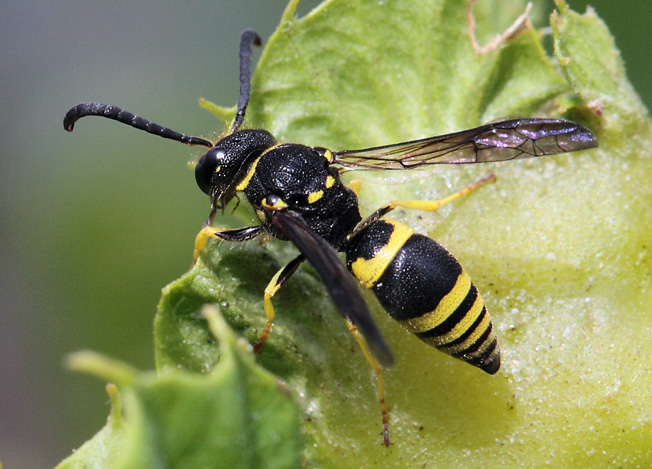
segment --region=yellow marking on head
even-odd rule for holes
[[[466,297],[471,287],[471,281],[467,273],[463,270],[458,277],[452,289],[440,301],[434,310],[419,317],[399,321],[407,330],[413,333],[425,332],[435,328],[442,323],[456,310]]]
[[[324,194],[324,190],[320,190],[309,194],[307,199],[309,204],[315,203],[316,202],[322,198]]]
[[[398,252],[413,233],[413,229],[401,223],[387,219],[385,222],[393,226],[394,229],[387,243],[370,259],[358,258],[351,265],[351,269],[355,277],[360,281],[364,288],[370,289],[374,287],[390,263],[391,263]]]
[[[244,191],[254,174],[256,170],[256,168],[260,160],[259,156],[251,165],[247,173],[240,183],[236,186],[236,191]]]
[[[216,167],[214,171],[215,173],[219,173],[221,170],[221,165],[220,165],[216,166]]]
[[[328,189],[332,187],[335,183],[336,181],[334,177],[330,175],[328,175],[326,179],[325,186]]]
[[[261,210],[255,210],[257,216],[261,222],[265,222],[266,218],[266,214],[265,211]]]

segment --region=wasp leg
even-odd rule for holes
[[[388,204],[386,204],[390,211],[397,207],[401,207],[426,211],[436,211],[442,206],[466,195],[485,184],[496,180],[496,175],[492,173],[487,176],[477,181],[471,185],[440,200],[436,201],[411,200],[409,201],[393,201]]]
[[[382,367],[374,357],[371,352],[365,339],[354,324],[347,320],[346,322],[348,328],[358,343],[365,357],[375,373],[377,377],[379,400],[381,408],[383,427],[383,443],[387,448],[390,444],[388,413],[385,397],[382,373]]]
[[[214,202],[211,207],[211,210],[207,219],[199,233],[196,236],[194,245],[193,260],[191,265],[191,269],[196,264],[199,254],[203,251],[207,244],[209,239],[213,237],[210,232],[210,229],[217,211],[217,204]]]
[[[264,292],[264,307],[267,321],[263,332],[257,341],[253,349],[254,353],[259,353],[269,334],[270,333],[275,313],[271,299],[281,287],[284,282],[293,274],[304,259],[302,255],[299,255],[276,273],[267,286]]]
[[[442,206],[466,195],[487,183],[494,182],[496,179],[495,173],[492,173],[467,187],[444,198],[436,201],[418,200],[396,201],[392,201],[377,210],[361,222],[356,229],[356,232],[370,225],[381,218],[395,208],[400,207],[425,211],[436,211]]]
[[[220,229],[212,227],[209,225],[204,225],[204,226],[197,235],[195,239],[193,259],[193,262],[191,267],[195,265],[200,253],[204,250],[208,242],[208,240],[212,238],[238,242],[250,240],[260,235],[263,231],[262,226],[255,226],[237,229]]]

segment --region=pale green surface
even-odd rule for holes
[[[390,449],[380,447],[380,418],[371,373],[312,270],[302,268],[275,298],[278,319],[258,362],[284,378],[302,407],[307,463],[361,468],[376,463],[387,466],[504,467],[517,465],[590,466],[646,466],[652,461],[650,346],[651,312],[649,238],[652,216],[650,128],[646,112],[628,86],[604,25],[591,14],[581,17],[563,9],[553,29],[564,73],[539,49],[537,33],[526,33],[505,48],[478,59],[473,55],[466,36],[463,1],[422,1],[408,9],[362,1],[355,9],[335,0],[297,22],[289,14],[260,60],[247,122],[267,128],[283,140],[327,145],[335,149],[369,146],[452,131],[508,115],[555,115],[555,109],[577,104],[567,115],[588,124],[598,135],[602,148],[581,154],[410,175],[400,173],[367,175],[361,198],[365,211],[396,197],[436,198],[495,170],[499,182],[435,214],[395,214],[442,242],[463,262],[484,297],[498,331],[503,353],[503,368],[494,378],[434,351],[392,323],[369,296],[379,322],[396,356],[396,366],[385,374],[393,443]],[[204,301],[215,301],[232,326],[253,341],[263,326],[262,289],[284,259],[291,255],[290,248],[222,245],[210,251],[192,272],[167,288],[157,318],[157,365],[163,370],[179,367],[200,373],[214,367],[219,356],[198,310]],[[488,28],[479,5],[478,28]],[[603,113],[597,116],[585,106],[589,102]]]

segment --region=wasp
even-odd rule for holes
[[[438,201],[400,200],[390,202],[363,219],[360,213],[358,199],[359,184],[344,185],[339,177],[343,171],[356,169],[403,170],[438,164],[470,164],[520,159],[589,149],[598,146],[597,137],[587,128],[571,121],[545,118],[521,118],[495,122],[460,132],[401,143],[358,150],[333,151],[326,148],[279,142],[265,129],[242,129],[251,89],[251,46],[261,44],[261,38],[253,30],[245,30],[240,37],[240,90],[235,118],[228,134],[214,142],[176,132],[114,106],[98,102],[83,102],[68,110],[63,122],[64,128],[71,132],[76,121],[85,116],[102,116],[168,139],[209,148],[195,166],[195,178],[200,189],[211,198],[210,214],[195,240],[194,262],[212,238],[240,243],[265,234],[294,243],[300,253],[275,274],[264,291],[265,327],[253,349],[259,353],[271,330],[275,314],[272,298],[303,262],[307,261],[321,277],[331,298],[376,374],[383,426],[383,444],[390,445],[388,414],[381,371],[394,363],[392,353],[373,320],[354,277],[367,289],[371,289],[389,315],[425,342],[490,374],[495,374],[500,366],[500,353],[495,330],[480,294],[459,262],[441,245],[400,222],[384,218],[396,207],[432,211],[468,193],[493,178],[489,176],[464,189]],[[261,222],[254,226],[235,229],[213,227],[214,218],[233,198],[243,193]],[[346,257],[346,269],[338,256],[339,251]]]

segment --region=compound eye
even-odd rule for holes
[[[195,168],[195,175],[197,184],[203,192],[210,195],[210,192],[213,185],[212,183],[214,174],[219,173],[222,168],[221,166],[225,158],[225,151],[221,148],[217,147],[210,150],[200,158]]]

